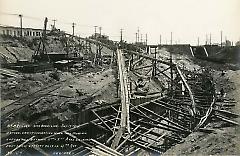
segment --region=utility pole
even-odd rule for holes
[[[120,37],[120,42],[124,41],[123,40],[123,29],[120,29],[121,36]]]
[[[73,37],[74,35],[74,31],[76,23],[72,23],[73,33]]]
[[[99,27],[100,36],[101,38],[101,35],[102,27]]]
[[[197,41],[198,43],[198,47],[199,45],[199,36]]]
[[[55,22],[53,24],[53,28],[57,28],[55,26],[55,24],[57,20],[55,19],[51,21]]]
[[[160,33],[160,35],[160,46],[161,44],[162,37]]]
[[[211,32],[210,34],[210,47],[211,45]]]
[[[140,31],[138,26],[138,28],[138,43],[139,41],[139,33]]]
[[[227,36],[225,36],[225,47],[227,44]]]
[[[22,14],[19,14],[20,20],[20,37],[24,36],[23,35],[22,26],[22,16],[23,18]]]
[[[138,39],[137,35],[139,34],[135,33],[136,37],[136,44],[137,42],[137,37]]]
[[[222,36],[223,32],[221,30],[221,48],[222,46]]]
[[[148,38],[147,33],[146,35],[146,44],[147,46]]]
[[[172,59],[172,49],[170,49],[170,72],[171,76],[171,80],[170,84],[171,82],[170,87],[171,97],[173,93],[173,71],[172,62],[173,64]],[[172,31],[171,33],[171,48],[172,46]]]
[[[96,30],[98,26],[94,26],[95,30],[94,35],[96,40],[96,31],[98,30]]]
[[[157,76],[156,75],[156,64],[157,52],[157,48],[155,47],[154,49],[155,53],[154,51],[154,57],[155,59],[153,63],[152,78],[153,77]]]
[[[142,33],[141,35],[141,44],[142,42]]]
[[[208,45],[208,35],[206,33],[206,43],[204,44]]]

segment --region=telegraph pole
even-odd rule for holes
[[[198,38],[198,47],[199,45],[199,36]]]
[[[222,46],[222,36],[223,32],[221,30],[221,48]]]
[[[141,35],[141,44],[142,42],[142,33]]]
[[[73,37],[74,35],[74,31],[76,23],[72,23],[73,33]]]
[[[94,26],[95,31],[94,35],[96,40],[96,30],[98,26]]]
[[[170,71],[171,77],[171,81],[170,84],[171,82],[170,87],[171,96],[172,96],[173,92],[173,73],[172,60],[172,51],[171,50],[173,49],[170,49],[170,67],[171,65]],[[171,42],[170,40],[171,44],[171,48],[172,46],[172,31],[171,34]]]
[[[227,40],[227,36],[225,36],[225,45],[226,47]]]
[[[139,34],[135,33],[136,37],[136,44],[137,42],[137,35]]]
[[[208,35],[206,33],[206,45],[208,45]]]
[[[139,33],[140,31],[138,26],[138,28],[138,43],[139,41]]]
[[[55,28],[55,24],[57,20],[55,19],[54,18],[53,23],[54,21],[53,28]]]
[[[160,46],[161,44],[162,37],[160,33],[160,35]]]
[[[211,32],[210,34],[210,47],[211,45]]]
[[[20,20],[20,37],[24,36],[23,35],[22,26],[22,14],[19,14]]]
[[[99,27],[100,36],[101,38],[101,35],[102,27]]]
[[[148,39],[148,35],[146,33],[146,44],[147,46]]]
[[[123,29],[120,29],[121,36],[120,37],[120,42],[124,41],[123,40]]]

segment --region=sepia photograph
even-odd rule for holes
[[[0,105],[1,127],[0,156],[6,156],[211,156],[240,156],[240,0],[0,0]]]

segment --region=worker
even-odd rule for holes
[[[149,90],[148,86],[146,86],[146,82],[144,82],[142,78],[140,78],[136,81],[138,82],[135,82],[136,87],[135,90],[136,90],[135,94],[141,95],[145,95],[143,96],[147,95],[148,90]]]
[[[139,78],[137,81],[136,86],[136,90],[140,89],[138,88],[143,88],[146,84],[146,82],[145,84],[142,78]]]

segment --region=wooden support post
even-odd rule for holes
[[[118,62],[119,76],[120,80],[121,94],[121,116],[120,127],[118,130],[111,146],[111,148],[115,149],[117,147],[122,136],[126,131],[130,134],[130,121],[129,112],[130,98],[128,86],[128,79],[125,66],[125,62],[123,57],[122,50],[117,50]]]
[[[131,135],[128,135],[120,145],[118,145],[118,147],[114,150],[118,150],[130,139]]]
[[[157,62],[156,64],[157,55],[157,51],[155,47],[154,50],[154,59],[152,63],[153,63],[152,77],[155,77],[156,75],[156,68]]]

